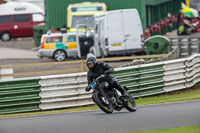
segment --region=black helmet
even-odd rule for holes
[[[88,57],[86,61],[86,64],[87,66],[92,63],[93,65],[94,63],[94,67],[95,67],[98,61],[97,61],[96,57],[90,56],[92,57]],[[88,66],[88,68],[89,68],[89,67]]]

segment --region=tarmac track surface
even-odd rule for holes
[[[137,131],[158,129],[162,129],[179,127],[184,126],[200,125],[200,101],[183,102],[155,105],[145,106],[139,107],[137,111],[131,113],[125,110],[119,112],[115,112],[112,114],[106,114],[101,111],[92,111],[72,113],[67,113],[51,115],[34,116],[28,117],[10,118],[0,119],[0,133],[117,133],[131,131]]]

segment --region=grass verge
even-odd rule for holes
[[[134,132],[126,132],[129,133],[200,133],[200,125],[198,126],[184,127],[174,128],[170,129],[166,129],[156,130],[148,131]]]
[[[163,95],[150,97],[142,98],[136,100],[137,105],[149,105],[154,104],[169,103],[173,102],[186,101],[196,100],[200,100],[200,90],[189,90],[186,92],[181,92],[181,91],[176,94],[172,94],[166,95],[168,94]]]
[[[182,92],[182,91],[175,94],[167,94],[158,96],[148,97],[136,99],[136,102],[138,106],[145,105],[158,104],[174,102],[185,101],[200,100],[200,91],[199,89],[197,90],[187,90],[186,92]],[[52,114],[56,114],[68,112],[76,112],[92,110],[96,110],[100,109],[95,105],[91,105],[93,106],[80,107],[64,109],[55,110],[43,111],[36,112],[24,113],[10,114],[4,115],[0,115],[0,118],[17,117],[28,116],[41,115]]]

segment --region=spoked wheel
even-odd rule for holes
[[[127,105],[125,107],[128,111],[133,112],[135,112],[137,109],[136,103],[134,99],[129,92],[128,95],[130,97],[127,97]]]
[[[62,50],[57,50],[54,54],[54,59],[57,61],[64,61],[66,58],[66,53]]]
[[[93,95],[93,99],[94,101],[101,110],[104,111],[104,112],[109,114],[113,112],[113,108],[112,103],[108,100],[105,99],[102,94],[97,91],[98,92],[94,92]]]

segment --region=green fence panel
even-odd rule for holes
[[[139,83],[138,85],[139,79],[139,68],[136,67],[136,68],[129,69],[116,71],[114,72],[114,76],[116,77],[120,84],[120,85],[128,87],[130,92],[134,97],[138,97],[138,93]]]
[[[158,88],[151,90],[149,90],[142,92],[139,93],[140,97],[151,96],[153,95],[165,93],[165,90],[164,92],[163,87],[159,88]]]
[[[39,107],[40,103],[40,99],[41,99],[39,95],[40,91],[40,87],[39,82],[40,78],[19,78],[21,79],[5,80],[0,80],[0,114],[19,113],[24,112],[35,111],[39,111],[40,109]]]
[[[153,66],[147,65],[149,66],[141,66],[139,70],[140,73],[151,73],[157,71],[163,71],[162,66],[164,65],[157,65]]]
[[[162,64],[153,64],[151,65],[141,65],[140,67],[136,67],[131,69],[121,70],[116,71],[114,74],[114,75],[117,79],[119,81],[120,85],[125,86],[129,88],[129,92],[135,97],[141,97],[156,94],[162,93],[164,92],[163,87],[164,87],[163,72],[164,72]]]
[[[0,115],[5,114],[19,113],[25,112],[38,111],[39,111],[38,108],[38,106],[32,106],[30,107],[20,107],[12,108],[8,109],[0,110]]]
[[[163,71],[163,66],[161,63],[160,65],[146,66],[144,66],[140,67],[139,71],[140,75],[140,79],[139,83],[140,87],[139,96],[141,97],[155,94],[162,93],[165,91],[163,90],[164,84],[163,75],[164,69]]]

